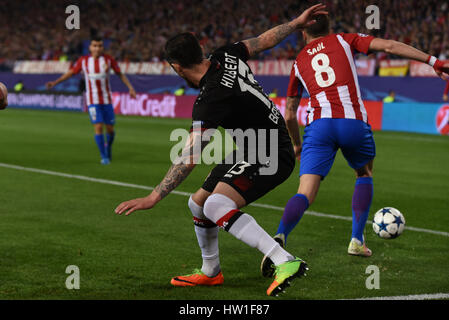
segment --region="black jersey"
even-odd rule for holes
[[[265,131],[267,147],[274,142],[270,138],[270,128],[277,132],[277,144],[279,149],[292,149],[291,141],[283,118],[275,104],[270,100],[258,83],[246,62],[250,58],[246,45],[241,42],[240,42],[217,49],[209,57],[211,64],[208,70],[200,82],[200,92],[194,104],[192,115],[193,124],[191,128],[203,130],[220,127],[234,131],[238,129],[245,131],[250,129],[256,132]],[[259,146],[249,145],[242,146],[235,140],[238,148],[243,147],[246,154]],[[258,139],[258,144],[263,140]]]

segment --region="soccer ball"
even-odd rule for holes
[[[376,234],[380,237],[384,239],[393,239],[398,237],[403,231],[405,227],[405,219],[401,212],[395,208],[389,207],[384,207],[375,213],[373,224],[373,229]]]

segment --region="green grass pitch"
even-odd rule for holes
[[[0,166],[0,299],[274,299],[264,294],[271,281],[260,276],[259,267],[262,254],[220,230],[220,255],[225,281],[223,286],[208,288],[175,288],[170,285],[170,277],[188,273],[202,264],[185,195],[171,194],[151,211],[139,212],[127,217],[114,215],[113,208],[122,201],[147,195],[146,190],[21,170]],[[408,226],[446,232],[442,235],[407,229],[398,239],[384,240],[377,237],[368,224],[365,232],[368,246],[374,251],[371,258],[348,256],[346,252],[351,232],[351,222],[326,216],[305,215],[289,238],[287,250],[308,261],[310,268],[307,277],[295,280],[292,287],[280,299],[332,299],[440,293],[449,293],[449,137],[389,132],[375,132],[377,151],[374,172],[374,197],[369,220],[380,207],[393,206],[402,211]],[[93,130],[86,114],[62,112],[19,110],[10,109],[0,113],[0,163],[148,186],[157,186],[170,165],[169,152],[174,143],[169,141],[170,132],[176,128],[190,128],[189,120],[128,117],[118,117],[112,165],[102,167],[93,138]],[[323,182],[317,200],[308,210],[351,218],[351,201],[355,177],[339,152],[330,174]],[[297,190],[298,166],[286,182],[256,202],[281,207]],[[282,211],[249,206],[243,210],[252,215],[271,235],[276,231]],[[199,188],[211,167],[202,165],[197,167],[188,179],[179,187],[179,191],[194,192]],[[80,290],[68,290],[65,285],[68,265],[77,265],[80,271]],[[368,276],[365,272],[368,265],[377,265],[380,271],[380,289],[367,290],[365,283]]]

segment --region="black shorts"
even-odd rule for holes
[[[278,151],[278,161],[277,169],[274,174],[261,174],[263,166],[266,170],[271,164],[250,164],[244,160],[231,164],[218,164],[210,173],[203,184],[202,188],[207,191],[212,193],[219,181],[223,182],[233,187],[246,201],[246,205],[260,198],[286,180],[292,172],[295,166],[295,159],[292,146],[291,148],[283,148]]]

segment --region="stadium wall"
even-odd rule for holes
[[[434,134],[449,135],[449,104],[433,103],[384,103],[380,101],[363,100],[368,114],[369,122],[373,130],[382,130],[412,132]],[[190,119],[196,96],[176,96],[169,94],[158,94],[138,93],[136,99],[130,98],[129,94],[124,92],[113,92],[112,97],[115,114],[149,117],[174,118],[181,118]],[[81,111],[86,111],[85,100],[82,94],[50,92],[28,92],[16,93],[9,93],[9,108],[24,108],[54,110]],[[308,99],[302,98],[297,113],[298,123],[304,126],[306,122]],[[286,97],[279,97],[273,99],[283,115],[285,114],[286,102]]]
[[[441,79],[434,77],[360,77],[362,96],[366,106],[371,126],[375,130],[386,130],[416,132],[434,134],[449,134],[449,105],[442,103],[441,99],[445,84]],[[188,89],[185,96],[177,97],[169,93],[186,84],[180,77],[169,75],[128,75],[139,94],[136,100],[130,99],[127,93],[127,89],[117,76],[112,75],[111,80],[111,85],[114,90],[113,98],[115,110],[118,114],[159,117],[190,118],[192,106],[197,90]],[[11,107],[79,111],[85,111],[83,96],[80,92],[80,83],[82,76],[78,75],[59,85],[50,92],[45,89],[45,83],[54,79],[59,75],[53,74],[18,74],[6,72],[0,74],[0,82],[5,83],[10,90],[9,101]],[[271,92],[274,88],[278,88],[279,97],[285,96],[288,80],[286,76],[259,76],[256,77],[267,92]],[[302,99],[298,114],[298,118],[301,124],[305,125],[307,99]],[[396,91],[396,102],[387,104],[380,102],[390,90]],[[17,81],[22,81],[27,91],[19,93],[15,93],[11,90]],[[276,98],[275,101],[283,114],[285,109],[285,98]]]
[[[431,134],[449,135],[449,104],[421,103],[390,103],[388,104],[384,104],[382,116],[382,130],[424,133]]]
[[[436,77],[393,77],[359,76],[362,97],[364,100],[381,101],[392,89],[396,94],[396,102],[433,102],[438,103],[442,102],[442,97],[445,86],[445,82]],[[138,92],[155,94],[172,93],[177,89],[185,85],[185,81],[181,77],[170,75],[131,75],[127,75]],[[31,90],[45,90],[45,83],[56,79],[60,75],[56,74],[23,74],[4,72],[0,74],[0,82],[5,83],[7,87],[11,90],[17,81],[23,81],[26,89]],[[270,92],[277,88],[279,96],[285,96],[289,78],[286,76],[271,76],[259,75],[255,76],[266,92]],[[80,81],[83,79],[81,75],[77,75],[58,85],[54,90],[68,92],[76,92],[80,90]],[[111,75],[111,87],[118,92],[128,91],[126,87],[117,76]],[[190,88],[186,88],[186,95],[197,95],[198,91]],[[306,93],[303,97],[307,97]]]
[[[433,103],[384,103],[381,101],[376,101],[364,100],[364,105],[367,111],[369,122],[373,130],[382,130],[412,132],[435,134],[449,135],[449,104]],[[157,117],[186,118],[190,120],[195,96],[179,96],[156,94],[138,94],[137,99],[131,99],[127,93],[113,93],[113,102],[115,114]],[[302,98],[297,113],[298,123],[303,126],[306,125],[308,99]],[[272,99],[280,110],[281,114],[285,115],[286,101],[285,96]]]

